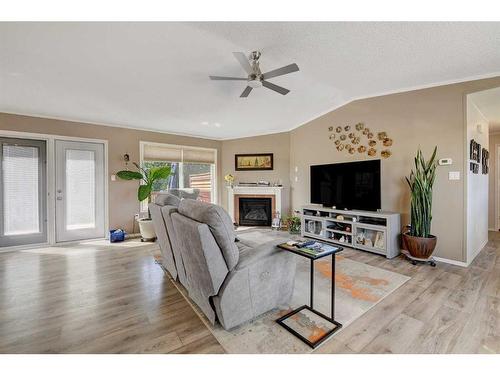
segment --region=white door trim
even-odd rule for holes
[[[496,231],[500,230],[500,217],[499,219],[500,211],[500,201],[499,197],[500,191],[500,180],[499,182],[500,176],[500,144],[495,144],[495,160],[496,166],[495,170],[493,170],[495,182],[494,187],[494,196],[495,226],[494,230]],[[491,159],[490,162],[491,164]]]
[[[82,142],[99,143],[104,144],[104,199],[105,211],[104,215],[105,235],[106,240],[109,236],[109,198],[108,145],[108,140],[102,139],[86,138],[80,137],[64,136],[52,134],[13,131],[0,129],[0,136],[40,140],[45,140],[47,143],[47,188],[48,195],[47,206],[47,234],[48,241],[44,244],[40,244],[37,246],[48,246],[56,244],[55,235],[55,144],[55,140],[62,140]],[[25,249],[27,248],[14,246],[0,249],[0,252],[4,252]]]

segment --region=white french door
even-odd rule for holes
[[[55,140],[55,147],[55,185],[56,209],[55,214],[56,242],[72,241],[86,239],[101,238],[105,237],[105,211],[104,160],[104,144],[95,143]]]
[[[47,242],[47,214],[46,157],[46,141],[11,138],[0,138],[0,248],[14,246],[43,243]]]

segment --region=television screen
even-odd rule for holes
[[[338,209],[363,210],[375,211],[381,208],[381,189],[380,160],[367,161],[342,163],[310,166],[310,179],[311,203],[316,203],[328,207],[334,206]]]

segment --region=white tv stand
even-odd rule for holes
[[[303,236],[337,244],[344,246],[367,251],[383,255],[389,258],[393,258],[400,254],[399,238],[400,230],[400,214],[391,212],[380,212],[349,210],[340,210],[331,208],[327,208],[320,205],[306,205],[301,208],[301,235]],[[343,216],[343,219],[337,219],[339,215]]]

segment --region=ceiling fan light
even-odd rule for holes
[[[256,80],[252,80],[248,81],[248,86],[252,87],[253,88],[257,88],[262,87],[262,81],[255,79]]]

